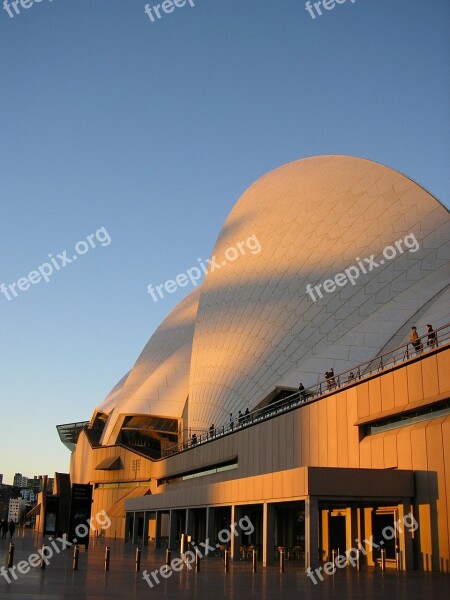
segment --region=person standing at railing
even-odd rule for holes
[[[422,350],[422,345],[421,341],[417,332],[417,329],[414,325],[411,330],[410,337],[410,341],[413,347],[417,354],[421,352]]]
[[[298,390],[299,392],[299,400],[301,400],[301,401],[305,399],[305,387],[304,387],[302,382],[300,382]]]
[[[426,324],[427,330],[427,345],[431,348],[433,348],[437,346],[436,333],[433,329],[432,325],[430,324]]]

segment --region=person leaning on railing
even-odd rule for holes
[[[433,329],[432,325],[430,324],[426,324],[427,330],[427,345],[431,348],[437,347],[437,340],[436,333]]]
[[[411,330],[410,337],[410,341],[416,353],[418,353],[422,351],[422,345],[421,340],[417,332],[417,329],[414,325]]]

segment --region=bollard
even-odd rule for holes
[[[13,566],[14,558],[14,544],[12,543],[10,543],[9,547],[8,558],[7,567],[8,569],[12,567]]]
[[[381,567],[382,571],[384,571],[386,567],[386,554],[385,549],[382,549],[381,552]]]
[[[135,569],[136,573],[140,571],[141,561],[141,550],[138,546],[136,549]]]
[[[41,554],[41,564],[40,566],[41,570],[45,570],[46,568],[46,563],[44,559],[44,552],[46,547],[44,546],[46,545],[42,545]]]
[[[356,565],[357,567],[357,571],[361,571],[361,554],[359,550],[357,552],[357,556],[356,561],[357,561]]]
[[[257,552],[258,551],[254,550],[252,552],[252,572],[255,573],[257,572]]]
[[[77,545],[76,544],[74,548],[73,561],[73,570],[78,570],[79,551],[79,546]]]
[[[229,569],[229,564],[228,551],[229,550],[225,549],[224,554],[224,572],[227,573],[228,573]]]
[[[279,564],[280,569],[280,573],[284,573],[285,571],[285,561],[284,550],[280,550],[279,556],[280,562],[280,566]]]
[[[166,550],[166,557],[165,562],[166,566],[169,566],[171,561],[171,551],[168,547]]]
[[[200,555],[196,548],[195,566],[195,572],[198,573],[200,572]]]
[[[105,554],[104,569],[105,571],[109,571],[110,559],[110,548],[108,545],[105,550]]]
[[[400,553],[400,549],[399,545],[396,545],[395,549],[396,563],[396,570],[399,571],[401,570],[401,564]]]
[[[332,549],[332,563],[335,564],[336,554],[336,553],[335,549]]]

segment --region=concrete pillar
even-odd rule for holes
[[[306,569],[310,568],[313,569],[317,568],[319,564],[319,554],[318,550],[319,546],[319,519],[318,500],[317,496],[308,496],[305,501],[305,564]]]
[[[374,509],[371,507],[367,507],[369,508],[364,508],[364,534],[363,539],[369,539],[373,535],[372,514]],[[370,550],[370,545],[366,544],[366,545],[363,544],[364,549],[367,553],[366,558],[367,565],[371,566],[375,566],[374,553]]]
[[[230,543],[231,545],[230,550],[232,561],[241,558],[240,547],[242,544],[242,533],[239,526],[239,521],[242,515],[242,507],[240,506],[232,505],[231,510],[231,537]]]
[[[188,535],[193,537],[194,533],[194,521],[195,517],[193,509],[189,508],[186,509],[186,514],[185,533]]]
[[[359,539],[360,531],[358,516],[358,510],[356,506],[347,507],[346,516],[346,551],[352,548],[356,547],[356,539]]]
[[[275,506],[272,504],[264,503],[263,506],[263,566],[267,566],[273,563],[274,559],[275,533]]]
[[[161,548],[161,541],[162,519],[162,515],[161,511],[156,511],[155,516],[156,523],[155,524],[155,548]]]
[[[211,507],[206,507],[206,537],[210,545],[214,545],[216,543],[215,520],[215,509]]]
[[[327,561],[331,560],[330,541],[329,526],[330,510],[321,510],[321,539],[320,546],[324,552],[323,556],[323,560]]]
[[[142,542],[143,546],[148,546],[149,534],[149,524],[151,516],[151,512],[145,512],[144,510],[143,529],[142,538]]]
[[[175,544],[177,529],[177,518],[176,511],[174,510],[170,510],[169,517],[169,536],[168,545],[169,549],[173,549],[175,548]]]
[[[404,520],[405,516],[412,512],[411,502],[409,498],[405,498],[398,506],[399,536],[401,559],[401,570],[414,570],[414,557],[413,548],[412,531],[414,524],[411,517],[407,517],[408,529],[404,524]]]
[[[132,538],[132,542],[134,545],[137,541],[138,531],[138,522],[137,513],[135,512],[133,512],[133,519]]]

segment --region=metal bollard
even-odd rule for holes
[[[14,544],[10,542],[8,556],[7,567],[8,569],[12,567],[13,566],[14,558]]]
[[[105,571],[109,571],[110,561],[110,548],[108,545],[105,550],[105,554],[104,569]]]
[[[385,549],[382,549],[381,552],[381,567],[382,571],[384,571],[386,567],[386,553]]]
[[[229,560],[228,553],[227,549],[225,549],[224,554],[224,572],[227,573],[228,573],[229,569]]]
[[[200,572],[200,555],[196,548],[195,566],[195,572],[198,573]]]
[[[168,567],[170,565],[171,559],[171,551],[168,547],[166,550],[166,556],[165,563]]]
[[[257,552],[258,551],[254,550],[252,552],[252,572],[255,573],[257,572]]]
[[[357,552],[357,556],[356,561],[357,571],[361,571],[361,554],[359,550]]]
[[[42,545],[41,554],[41,564],[40,566],[41,570],[45,570],[46,568],[46,563],[44,559],[44,555],[45,545]]]
[[[280,550],[279,555],[280,563],[279,567],[280,569],[280,573],[284,573],[285,571],[285,561],[284,550]]]
[[[76,544],[74,548],[73,561],[73,570],[78,570],[79,551],[79,546],[77,545]]]
[[[396,565],[396,570],[399,571],[401,570],[401,566],[400,549],[399,545],[396,545],[395,549]]]
[[[136,573],[140,571],[141,561],[141,550],[138,546],[136,549],[135,569]]]
[[[332,563],[335,564],[336,554],[336,553],[335,549],[332,549]]]

